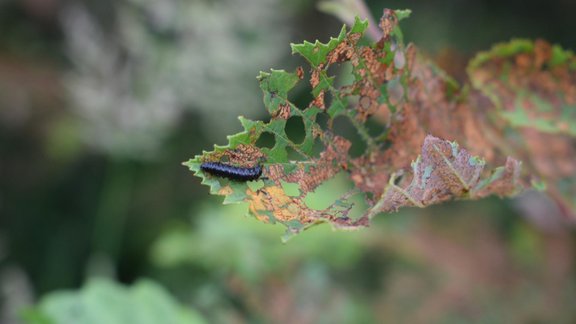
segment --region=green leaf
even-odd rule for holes
[[[205,322],[200,316],[192,310],[180,306],[160,285],[148,280],[141,280],[132,287],[127,288],[110,281],[102,279],[91,279],[84,288],[78,291],[64,291],[54,292],[44,296],[40,302],[34,309],[26,311],[24,317],[27,323],[32,324],[48,323],[55,324],[97,324],[101,323],[114,324],[134,324],[171,323],[192,324]]]
[[[325,64],[326,62],[327,55],[345,40],[346,36],[350,34],[363,34],[368,26],[368,20],[360,20],[357,16],[355,21],[349,32],[346,31],[346,26],[343,26],[338,37],[336,38],[331,38],[329,42],[324,44],[317,40],[313,43],[305,41],[301,44],[291,44],[292,52],[294,54],[299,54],[309,62],[313,68],[317,68],[321,64]]]
[[[402,10],[395,10],[395,12],[399,21],[409,18],[412,12],[410,9],[404,9]]]

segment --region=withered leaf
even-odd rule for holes
[[[412,163],[412,180],[405,188],[396,184],[396,176],[392,175],[386,188],[374,212],[384,212],[395,211],[401,207],[408,206],[424,207],[457,198],[464,198],[473,199],[485,196],[489,194],[497,194],[501,196],[513,195],[520,189],[519,179],[520,163],[510,158],[506,166],[495,170],[489,175],[482,178],[485,166],[485,161],[472,155],[456,143],[440,139],[429,135],[425,138],[422,148],[422,152],[416,161]]]
[[[511,153],[524,159],[527,155],[519,155],[500,144],[505,126],[491,119],[488,113],[507,110],[495,107],[486,92],[470,91],[468,87],[462,87],[419,53],[415,46],[403,44],[398,21],[408,15],[408,11],[386,10],[379,26],[384,29],[382,39],[372,44],[360,42],[368,23],[357,19],[349,29],[344,26],[338,37],[324,44],[318,41],[292,45],[292,51],[305,59],[310,65],[310,79],[304,78],[304,69],[298,68],[294,73],[278,70],[260,74],[258,78],[264,94],[264,103],[272,118],[269,122],[255,121],[240,118],[245,131],[229,137],[229,145],[196,157],[185,164],[209,185],[212,193],[226,195],[225,203],[247,202],[252,215],[265,222],[285,224],[288,237],[318,223],[327,222],[338,228],[356,228],[368,226],[371,218],[379,213],[393,211],[406,206],[424,207],[454,199],[478,199],[489,195],[512,196],[525,189],[526,174],[521,172],[521,162],[506,155]],[[238,166],[263,165],[263,175],[258,181],[237,182],[204,174],[199,167],[200,162],[223,160]],[[550,51],[540,47],[533,56],[518,57],[514,62],[528,73],[535,67],[549,66]],[[313,97],[309,104],[298,107],[290,100],[290,92],[298,82],[309,82]],[[343,178],[349,190],[335,195],[329,202],[313,206],[316,192],[336,189],[330,184]],[[293,142],[286,132],[287,121],[294,117],[301,119],[304,125],[304,139],[298,143]],[[487,84],[497,79],[482,63],[471,68],[479,73],[474,85]],[[347,82],[336,83],[331,66],[348,65],[352,70]],[[343,134],[335,126],[340,119],[345,119],[359,136],[356,140]],[[265,133],[274,136],[274,145],[270,147],[257,147],[258,139]],[[364,209],[354,214],[353,208],[359,197],[367,203]],[[360,140],[365,146],[364,152],[354,155],[353,148]],[[376,134],[368,128],[368,122],[380,124],[380,132]],[[553,136],[570,133],[569,129],[547,134]],[[505,87],[500,92],[507,95],[513,92]],[[488,168],[487,165],[503,165],[497,168]],[[319,124],[319,117],[327,121]],[[509,98],[500,101],[508,104]]]
[[[576,220],[576,152],[576,58],[571,52],[562,50],[559,46],[550,44],[545,41],[514,40],[510,42],[496,45],[490,51],[479,54],[471,63],[468,70],[472,83],[490,102],[493,107],[482,107],[488,112],[492,112],[493,119],[501,122],[495,126],[499,131],[502,140],[495,142],[495,146],[513,154],[522,160],[530,174],[536,179],[545,183],[549,194],[561,204],[566,213],[572,220]]]

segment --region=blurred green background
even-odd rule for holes
[[[242,323],[246,322],[309,323],[574,323],[576,237],[549,199],[532,192],[515,200],[488,199],[476,202],[456,202],[423,210],[407,209],[395,214],[379,216],[371,228],[357,232],[334,232],[327,226],[318,226],[283,245],[280,240],[283,229],[245,217],[246,206],[221,206],[221,197],[213,197],[180,162],[226,141],[225,136],[241,130],[236,116],[267,119],[255,75],[271,68],[291,69],[302,63],[290,55],[289,43],[315,39],[326,40],[340,31],[341,21],[317,10],[317,3],[310,0],[166,0],[75,1],[57,0],[5,0],[0,3],[0,323],[20,323],[21,309],[43,301],[34,320],[68,302],[63,299],[50,304],[60,290],[92,292],[101,291],[124,300],[152,295],[175,308],[165,307],[166,315],[179,309],[192,313],[183,322]],[[514,37],[543,38],[573,50],[576,46],[576,3],[568,1],[496,1],[449,0],[413,1],[367,1],[372,14],[378,19],[384,7],[413,9],[411,18],[401,23],[407,40],[412,41],[458,79],[465,80],[464,66],[473,53]],[[104,307],[97,322],[112,322],[103,313],[115,307]],[[310,97],[303,92],[293,94],[296,103]],[[148,306],[134,302],[131,307],[136,314]],[[116,297],[103,300],[112,306]]]

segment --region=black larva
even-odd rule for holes
[[[258,179],[262,173],[262,167],[259,165],[250,168],[233,166],[219,162],[205,162],[200,165],[201,170],[212,175],[223,177],[233,180],[240,181],[250,181]]]

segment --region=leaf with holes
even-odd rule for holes
[[[408,16],[409,11],[395,11],[386,9],[380,23],[382,38],[374,43],[366,43],[362,39],[368,23],[357,18],[351,27],[343,27],[338,37],[324,44],[318,41],[292,45],[292,52],[301,56],[311,65],[308,74],[300,67],[294,72],[279,70],[261,73],[258,77],[264,96],[264,103],[272,118],[269,122],[255,121],[239,118],[245,131],[229,137],[228,146],[218,146],[184,163],[211,188],[211,193],[225,196],[225,203],[247,202],[252,215],[265,222],[285,224],[288,237],[316,224],[327,222],[338,228],[352,229],[367,226],[374,215],[404,206],[426,206],[455,198],[476,199],[490,194],[513,195],[522,189],[519,174],[520,163],[510,158],[505,166],[491,171],[486,169],[484,161],[451,141],[458,140],[477,153],[495,154],[491,146],[483,141],[475,141],[485,122],[463,103],[464,95],[453,81],[418,54],[414,46],[404,46],[398,21]],[[258,180],[243,182],[219,176],[202,169],[202,163],[217,162],[239,168],[253,168],[262,164],[263,174]],[[308,105],[297,107],[291,99],[291,91],[306,77],[313,96]],[[296,120],[303,126],[301,142],[290,136],[290,122]],[[339,69],[351,72],[338,78],[334,71]],[[329,194],[335,197],[326,201]]]
[[[478,54],[471,63],[468,69],[473,86],[489,99],[494,107],[492,112],[503,124],[501,132],[505,138],[501,143],[506,143],[508,151],[525,161],[530,173],[545,183],[548,192],[572,217],[576,218],[576,146],[576,58],[573,53],[541,40],[533,41],[519,39],[494,46],[490,51]]]

